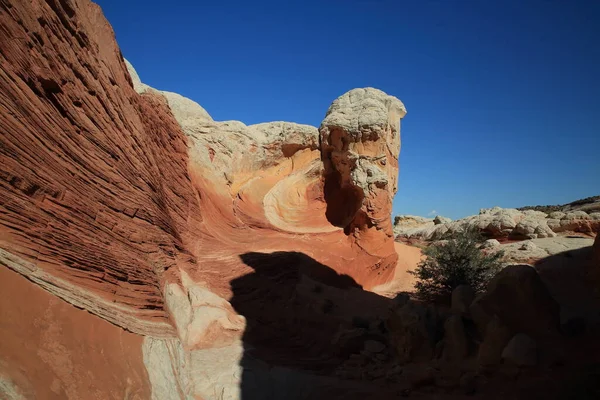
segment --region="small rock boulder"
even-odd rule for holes
[[[472,314],[480,332],[486,332],[486,327],[479,325],[488,323],[494,315],[498,316],[502,322],[511,332],[523,332],[535,337],[556,332],[559,326],[559,305],[552,297],[535,269],[527,265],[513,265],[505,268],[496,275],[489,284],[486,292],[476,298],[470,308]]]
[[[511,237],[518,238],[525,238],[529,239],[549,237],[555,237],[556,233],[552,231],[548,225],[546,219],[540,219],[539,217],[531,215],[533,216],[527,216],[519,222],[511,233]]]
[[[564,217],[565,217],[566,213],[558,211],[556,211],[548,214],[548,218],[560,220],[561,219]]]
[[[434,224],[437,225],[448,223],[449,223],[453,220],[451,219],[446,217],[440,216],[436,216],[434,219]]]
[[[595,221],[600,221],[600,212],[592,212],[594,213],[590,213],[589,216],[590,220]]]
[[[520,215],[509,209],[501,209],[492,215],[489,221],[484,219],[483,225],[481,228],[489,235],[493,237],[506,237],[510,235],[510,234],[517,225],[517,221],[520,217]]]
[[[469,344],[462,317],[458,315],[451,315],[446,321],[444,325],[444,340],[442,359],[447,362],[455,363],[463,360],[467,357],[469,350]]]
[[[496,239],[488,239],[482,244],[481,248],[484,249],[492,249],[496,248],[500,246],[500,242]]]
[[[585,220],[589,219],[589,215],[585,211],[581,211],[577,210],[578,211],[571,211],[567,212],[563,218],[573,220]]]
[[[527,335],[520,332],[511,339],[502,352],[502,359],[507,362],[511,363],[518,366],[536,366],[538,361],[537,346],[536,341]]]
[[[367,353],[372,354],[380,353],[385,350],[386,346],[381,342],[374,340],[367,340],[364,345],[364,349]]]
[[[550,229],[551,229],[555,232],[559,232],[561,227],[561,220],[559,219],[548,218],[547,220],[546,218],[546,222]]]
[[[416,388],[431,385],[435,382],[435,372],[433,368],[429,366],[425,365],[412,365],[404,368],[402,374],[405,377],[412,388]]]
[[[390,334],[390,343],[396,352],[401,363],[405,363],[411,361],[428,361],[432,359],[434,352],[435,343],[439,340],[438,333],[441,329],[440,319],[434,307],[428,307],[413,302],[409,302],[397,309],[393,310],[388,321],[388,326]]]
[[[522,212],[523,216],[527,218],[542,219],[547,218],[548,214],[544,212],[535,210],[525,210],[523,211]]]
[[[519,250],[532,251],[536,250],[538,247],[536,244],[530,241],[525,241],[519,248]]]
[[[452,311],[461,315],[465,315],[469,313],[469,308],[474,299],[475,295],[474,291],[470,286],[466,285],[460,285],[454,289],[451,296],[451,309]]]
[[[486,330],[478,351],[478,364],[484,366],[489,366],[496,365],[500,363],[503,350],[511,339],[511,332],[500,320],[498,316],[494,316],[487,325]]]

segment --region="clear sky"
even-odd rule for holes
[[[401,99],[409,111],[402,124],[399,190],[394,202],[394,214],[441,215],[456,218],[478,213],[479,208],[563,203],[600,193],[600,1],[484,0],[351,0],[287,1],[97,0],[115,31],[124,56],[130,60],[144,82],[156,88],[177,92],[200,103],[216,120],[236,119],[248,124],[280,120],[319,125],[331,101],[351,88],[373,86]]]

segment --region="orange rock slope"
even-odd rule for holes
[[[176,340],[187,349],[208,347],[225,337],[240,337],[245,322],[227,302],[233,297],[231,282],[254,272],[256,266],[249,262],[247,254],[285,252],[305,255],[299,258],[277,258],[280,270],[295,269],[305,256],[368,289],[393,280],[398,259],[393,238],[390,214],[392,197],[396,193],[400,142],[400,119],[407,113],[399,100],[373,88],[351,90],[333,102],[320,128],[283,122],[247,126],[237,121],[215,122],[201,106],[174,93],[164,92],[145,86],[121,54],[111,28],[98,6],[87,0],[3,0],[0,7],[0,263],[53,294],[122,328],[158,340]],[[207,304],[220,311],[215,319],[198,323],[195,313]],[[306,274],[327,280],[328,273],[308,268]],[[2,307],[1,321],[12,319],[7,307]],[[9,287],[12,278],[1,281],[0,286]],[[194,302],[194,292],[204,300]]]
[[[126,331],[82,310],[77,309],[28,281],[18,274],[6,268],[0,268],[0,289],[0,379],[5,385],[0,388],[0,399],[111,399],[115,398],[144,399],[150,398],[150,386],[143,360],[141,336]]]
[[[317,128],[288,123],[274,123],[246,126],[238,122],[217,123],[195,120],[181,123],[190,139],[190,169],[193,183],[200,193],[200,207],[203,217],[200,240],[190,246],[200,262],[208,262],[212,268],[193,268],[188,271],[196,280],[208,281],[217,292],[226,297],[228,284],[235,277],[253,270],[239,263],[239,255],[248,252],[296,251],[306,254],[341,274],[349,275],[365,288],[371,288],[392,279],[398,256],[395,250],[390,218],[392,197],[396,190],[397,162],[399,147],[399,114],[391,114],[390,103],[403,111],[403,105],[394,98],[374,89],[356,89],[336,100],[328,114],[336,113],[337,103],[346,101],[358,110],[346,108],[341,112],[370,113],[369,102],[381,115],[373,121],[373,139],[359,140],[355,148],[344,146],[339,149],[348,176],[343,178],[330,161],[334,157],[327,138],[328,126],[324,123],[321,128],[321,144],[319,148]],[[218,145],[228,150],[210,153],[213,138],[218,138]],[[378,157],[382,167],[364,160]],[[348,130],[358,131],[358,120]],[[395,144],[385,135],[396,136]],[[202,129],[203,136],[198,135],[195,130]],[[378,177],[382,182],[370,181]],[[223,132],[233,136],[228,139]],[[395,153],[388,149],[395,146]],[[248,142],[240,145],[245,138]]]

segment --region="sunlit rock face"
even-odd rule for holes
[[[352,89],[334,101],[320,127],[321,147],[322,159],[324,163],[327,191],[327,199],[332,198],[328,218],[333,224],[350,229],[377,226],[387,234],[392,235],[390,220],[391,202],[397,190],[398,168],[398,158],[400,150],[400,120],[406,115],[406,109],[401,101],[374,88]],[[344,200],[344,204],[336,203],[334,199]],[[377,202],[377,207],[373,207],[373,202]],[[339,192],[348,196],[339,196]]]
[[[237,121],[215,121],[201,105],[180,95],[149,87],[122,56],[112,30],[98,6],[87,0],[4,0],[0,2],[0,354],[0,398],[141,399],[387,399],[412,391],[411,380],[423,382],[415,368],[398,367],[398,354],[434,355],[442,342],[442,359],[464,355],[472,337],[462,315],[453,315],[442,325],[447,309],[436,310],[395,294],[413,288],[406,278],[422,257],[420,250],[392,242],[391,200],[397,189],[400,121],[407,111],[399,100],[373,88],[351,90],[333,102],[319,128],[285,121],[250,125]],[[548,235],[546,228],[592,232],[598,217],[582,218],[580,214],[548,215],[524,212],[517,222],[514,211],[483,210],[480,223],[501,233],[513,228],[525,235]],[[502,295],[496,305],[489,295],[481,305],[483,327],[491,319],[499,319],[495,324],[534,335],[510,320]],[[567,306],[584,303],[597,316],[597,306],[572,288],[572,299],[555,287]],[[600,241],[596,238],[594,267],[571,283],[591,283],[597,270]],[[536,304],[537,292],[512,285],[524,300],[513,305]],[[425,379],[449,389],[439,374],[446,370],[427,368]],[[551,268],[538,268],[543,282],[564,282]],[[447,220],[424,221],[410,217],[406,225],[447,226]],[[473,359],[452,366],[452,371],[469,371]],[[585,250],[552,261],[565,262],[590,253]],[[510,279],[534,275],[526,267]],[[583,353],[595,355],[585,343]]]
[[[375,88],[355,89],[341,96],[332,103],[320,128],[288,122],[271,122],[247,126],[239,121],[214,121],[204,108],[190,100],[143,85],[131,63],[126,63],[137,91],[145,93],[160,93],[167,96],[169,106],[188,139],[189,169],[199,193],[205,218],[204,225],[209,234],[205,241],[220,237],[220,246],[233,245],[237,248],[267,241],[266,247],[277,249],[290,249],[289,239],[294,238],[292,250],[302,250],[339,272],[350,275],[366,288],[389,281],[397,262],[397,254],[394,248],[391,219],[392,199],[397,190],[398,162],[400,147],[400,120],[406,113],[404,106],[399,100]],[[248,235],[248,230],[261,229],[260,238]],[[193,253],[205,254],[204,250],[199,249]],[[304,250],[303,241],[310,245]]]
[[[574,211],[547,213],[530,209],[524,210],[494,207],[487,209],[481,209],[479,214],[452,221],[448,219],[437,217],[437,222],[419,217],[401,216],[396,217],[395,233],[398,237],[425,240],[439,240],[465,230],[475,229],[488,238],[519,240],[542,238],[550,238],[577,233],[592,234],[600,231],[600,213],[596,212],[589,213],[580,210]]]
[[[398,259],[393,249],[393,235],[391,215],[393,197],[397,191],[398,169],[398,158],[400,150],[400,120],[406,115],[406,109],[401,101],[374,88],[352,89],[334,101],[330,107],[319,129],[321,142],[321,156],[324,168],[324,194],[327,205],[326,216],[329,222],[342,228],[352,239],[355,245],[371,253],[388,254],[377,266],[380,272],[388,270],[394,266]]]
[[[393,279],[398,257],[391,233],[391,200],[397,186],[400,122],[406,111],[399,100],[373,88],[355,89],[341,96],[331,106],[320,128],[285,121],[250,125],[237,121],[215,121],[203,107],[188,98],[147,86],[120,52],[112,30],[98,6],[86,0],[5,0],[0,5],[0,262],[4,272],[28,278],[20,283],[35,286],[93,315],[62,311],[53,317],[55,338],[64,348],[60,353],[83,355],[94,348],[94,334],[75,340],[55,330],[62,326],[97,326],[87,320],[97,317],[108,337],[119,337],[122,327],[130,332],[124,340],[130,346],[102,362],[85,362],[86,376],[95,376],[99,397],[109,398],[113,376],[106,371],[135,370],[136,377],[119,376],[119,388],[135,387],[139,398],[146,398],[150,387],[154,398],[210,397],[221,389],[239,399],[239,371],[249,327],[259,318],[248,313],[267,304],[274,330],[263,332],[259,341],[268,342],[286,320],[285,304],[295,298],[296,287],[314,288],[314,280],[335,286],[336,279],[359,293]],[[90,397],[64,372],[49,371],[42,380],[19,387],[20,378],[11,375],[15,393],[68,394],[74,398]],[[304,320],[289,322],[288,331],[305,333],[298,342],[310,353],[313,339],[338,330],[340,319],[300,309]],[[283,289],[247,279],[265,267],[289,279]],[[1,314],[12,347],[24,344],[15,312]],[[15,356],[9,364],[0,361],[0,379],[42,360]],[[43,295],[21,298],[36,312],[42,313]],[[13,279],[6,278],[0,285],[12,285]],[[143,362],[148,374],[139,372]],[[275,302],[267,294],[279,294]]]

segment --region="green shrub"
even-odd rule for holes
[[[411,273],[417,277],[417,282],[415,286],[417,297],[427,301],[448,301],[452,292],[459,285],[469,285],[476,293],[484,290],[487,284],[501,268],[501,261],[504,255],[502,251],[486,254],[480,250],[481,235],[477,231],[467,230],[456,234],[445,244],[433,244],[426,248],[423,252],[426,257]]]

